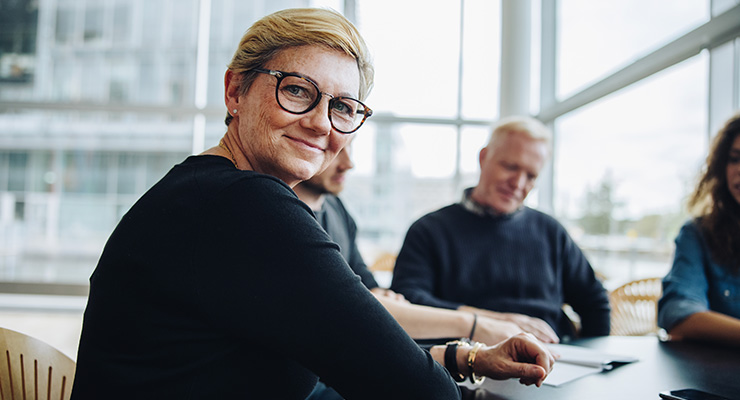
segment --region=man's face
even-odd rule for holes
[[[522,206],[524,200],[534,186],[537,177],[544,166],[548,153],[548,148],[546,142],[530,138],[522,134],[513,134],[509,133],[500,138],[498,142],[481,150],[479,157],[481,172],[479,183],[472,193],[472,199],[482,205],[487,206],[500,213],[507,214],[515,211]]]
[[[345,178],[346,172],[354,167],[350,155],[350,145],[346,145],[339,153],[328,167],[322,172],[303,182],[303,185],[312,188],[321,194],[328,193],[335,195],[339,195],[344,189]]]

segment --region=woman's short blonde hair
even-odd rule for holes
[[[308,45],[320,45],[343,52],[356,60],[360,74],[360,83],[359,100],[365,100],[373,86],[374,70],[368,49],[357,28],[341,14],[333,10],[317,8],[297,8],[278,11],[262,18],[253,24],[244,35],[228,67],[232,71],[241,76],[240,94],[245,94],[257,75],[251,69],[262,68],[280,51],[287,48]],[[231,116],[227,114],[226,125],[230,124]]]

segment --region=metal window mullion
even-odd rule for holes
[[[456,128],[455,157],[455,168],[453,178],[453,187],[457,189],[461,189],[462,183],[462,168],[461,164],[462,160],[461,150],[462,134],[462,120],[463,116],[462,107],[463,85],[464,51],[465,10],[465,0],[460,0],[459,36],[458,67],[458,82],[457,95],[456,114],[457,118]]]
[[[550,108],[556,101],[557,79],[557,11],[560,1],[541,0],[541,25],[540,88],[540,110]],[[552,130],[551,153],[547,165],[541,173],[538,182],[538,202],[542,210],[552,213],[554,209],[554,166],[557,155],[554,150],[558,134],[554,128],[554,121],[543,121]]]

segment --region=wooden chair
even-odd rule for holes
[[[0,328],[0,350],[2,354],[0,361],[0,399],[7,400],[68,400],[71,395],[76,363],[59,350],[44,342],[16,331]]]
[[[610,292],[609,299],[611,306],[611,335],[636,336],[654,334],[658,332],[657,319],[657,303],[661,296],[662,292],[661,278],[646,278],[629,282]]]
[[[392,272],[395,266],[397,254],[388,252],[385,252],[378,256],[373,264],[369,267],[370,271],[375,272],[381,271]]]

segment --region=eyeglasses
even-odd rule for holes
[[[282,109],[293,114],[304,114],[310,112],[320,103],[322,94],[329,97],[329,110],[328,117],[333,128],[342,134],[349,134],[354,132],[372,115],[373,111],[360,101],[349,97],[340,96],[336,97],[328,93],[324,93],[320,91],[317,84],[308,78],[297,74],[274,70],[260,69],[252,69],[256,72],[268,74],[277,78],[276,89],[276,100]]]

